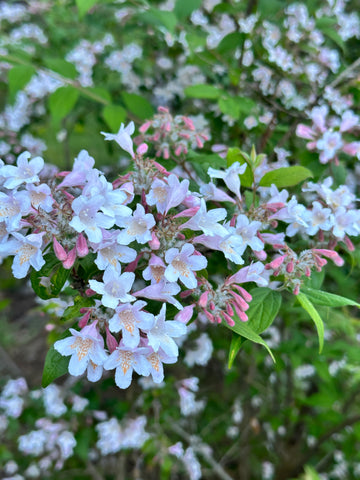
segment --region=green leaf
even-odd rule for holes
[[[75,79],[78,75],[78,72],[73,64],[61,58],[54,58],[48,57],[44,59],[44,63],[46,67],[53,71],[58,73],[64,77],[71,79]]]
[[[81,17],[82,17],[100,0],[76,0],[76,4],[78,9],[79,15]]]
[[[334,43],[344,51],[346,50],[346,46],[343,40],[339,34],[335,30],[330,27],[331,28],[323,28],[321,29],[322,33],[332,40]]]
[[[201,6],[202,0],[176,0],[175,6],[174,8],[174,12],[179,20],[182,20],[189,16],[193,11],[197,9]]]
[[[118,105],[106,105],[102,111],[102,115],[105,121],[112,132],[118,132],[121,123],[125,121],[127,115],[126,111],[122,106]]]
[[[46,356],[45,361],[42,378],[42,387],[45,388],[49,385],[56,379],[61,376],[66,374],[68,371],[69,357],[65,357],[55,350],[54,345],[52,345],[49,350]],[[70,335],[70,332],[66,332],[61,338],[64,338]]]
[[[290,167],[283,167],[266,173],[261,179],[259,183],[260,186],[270,186],[273,184],[279,188],[283,188],[292,186],[296,185],[301,182],[308,178],[313,176],[312,172],[308,169],[304,167],[300,166],[292,166]]]
[[[280,308],[282,300],[282,295],[278,292],[266,287],[259,287],[251,290],[252,299],[249,305],[249,309],[246,312],[249,319],[246,323],[252,330],[259,334],[266,330],[273,322]]]
[[[228,369],[231,369],[237,355],[243,344],[245,343],[246,339],[245,339],[241,336],[234,333],[233,333],[229,350],[228,361]]]
[[[246,312],[249,318],[245,325],[250,328],[257,334],[259,334],[266,330],[273,322],[280,308],[282,299],[281,294],[278,292],[265,287],[254,288],[251,292],[252,298],[249,308]],[[237,354],[246,340],[241,337],[233,338],[230,346],[228,364],[228,368],[231,368]]]
[[[218,88],[211,85],[203,84],[193,85],[185,88],[184,92],[187,97],[205,99],[217,99],[223,94],[222,90]]]
[[[242,164],[246,163],[247,167],[244,173],[240,177],[242,185],[249,188],[253,186],[254,180],[254,176],[252,168],[251,162],[243,156],[239,148],[229,148],[226,159],[227,161],[227,166],[230,167],[233,163],[238,162],[242,165]]]
[[[247,322],[243,322],[238,318],[234,316],[235,326],[231,327],[225,322],[225,326],[234,332],[249,340],[253,342],[261,345],[265,347],[275,363],[275,359],[272,352],[266,342],[256,333],[247,325]]]
[[[19,65],[14,67],[8,72],[8,76],[9,94],[11,99],[15,99],[15,96],[17,92],[27,85],[33,75],[35,74],[36,70],[33,66],[29,65]]]
[[[320,477],[314,469],[310,466],[306,465],[304,468],[305,472],[303,477],[301,477],[301,480],[321,480]]]
[[[144,120],[152,117],[154,113],[154,110],[150,102],[141,96],[134,94],[125,92],[122,95],[123,100],[127,108],[134,114],[141,119]]]
[[[53,295],[52,290],[53,286],[52,281],[52,277],[54,273],[60,266],[63,268],[61,264],[54,254],[49,253],[44,256],[45,263],[43,267],[38,271],[32,270],[30,275],[30,279],[32,287],[35,292],[40,298],[45,299],[49,299],[57,296],[59,292],[54,293]]]
[[[193,164],[201,164],[205,166],[211,166],[214,168],[222,168],[226,167],[226,163],[225,159],[216,154],[198,154],[192,151],[190,151],[187,160],[189,161]]]
[[[82,88],[80,93],[85,96],[93,100],[96,100],[102,103],[106,104],[110,104],[112,100],[109,91],[102,87],[85,87],[87,88]]]
[[[59,121],[71,112],[77,101],[79,96],[79,92],[74,87],[70,86],[61,87],[51,94],[48,101],[49,108],[52,116],[55,121]]]
[[[66,308],[63,315],[61,319],[63,321],[68,321],[77,318],[81,317],[83,315],[79,312],[83,308],[90,307],[94,305],[94,300],[88,297],[83,297],[79,295],[77,295],[74,299],[74,305],[70,306]]]
[[[339,307],[348,305],[353,306],[360,308],[360,304],[352,300],[345,297],[323,291],[318,290],[310,288],[306,288],[302,287],[301,291],[306,294],[306,295],[311,302],[317,305],[323,306],[334,307]]]
[[[151,25],[156,26],[163,27],[171,33],[173,33],[177,24],[178,20],[176,16],[173,12],[161,10],[155,8],[151,8],[144,12],[143,12],[138,15],[139,20]]]
[[[304,293],[300,292],[296,297],[302,307],[310,316],[313,320],[315,324],[318,333],[319,343],[319,353],[321,353],[323,348],[324,342],[324,324],[319,314],[311,302],[308,298]]]
[[[241,46],[246,36],[242,33],[236,32],[232,32],[224,37],[216,48],[217,51],[221,54],[228,54],[233,51],[237,49],[240,45]]]
[[[250,114],[253,109],[256,105],[254,101],[248,98],[242,97],[233,97],[228,96],[224,97],[221,97],[218,102],[218,106],[220,110],[223,114],[228,115],[235,119],[239,118],[241,114],[247,115]]]

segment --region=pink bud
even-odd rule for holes
[[[264,261],[267,257],[267,255],[265,251],[263,250],[259,251],[255,251],[253,252],[256,257],[261,261]]]
[[[246,311],[249,307],[249,306],[242,297],[234,292],[230,291],[229,293],[234,297],[235,302],[239,307],[242,311]]]
[[[161,173],[167,176],[171,175],[169,174],[171,173],[167,171],[166,168],[159,164],[158,162],[154,161],[152,162],[155,168],[157,168],[160,172]]]
[[[306,267],[305,270],[305,276],[310,277],[311,275],[311,271],[309,267]]]
[[[294,296],[295,295],[298,295],[300,292],[300,286],[298,285],[296,285],[293,291]]]
[[[294,269],[294,264],[292,260],[286,265],[286,269],[287,273],[292,273]]]
[[[349,250],[350,251],[354,251],[355,249],[354,245],[348,236],[345,236],[344,241],[346,245]]]
[[[67,260],[63,261],[63,266],[65,269],[69,269],[73,266],[76,259],[76,247],[74,247],[68,254],[66,259]]]
[[[265,265],[265,268],[268,269],[277,269],[281,266],[284,261],[286,257],[286,255],[283,255],[276,258],[271,262],[270,263]]]
[[[179,145],[175,150],[175,155],[178,156],[182,153],[182,147],[183,149],[182,145]]]
[[[138,265],[138,263],[144,254],[144,252],[140,252],[137,256],[134,261],[128,264],[124,270],[126,272],[134,272],[136,269]]]
[[[106,329],[106,343],[111,354],[118,346],[118,343],[116,339],[110,332],[107,326]]]
[[[91,313],[91,309],[88,309],[88,310],[84,316],[79,320],[78,324],[80,328],[82,328],[86,326],[89,320]]]
[[[298,137],[306,139],[311,140],[314,138],[314,134],[313,130],[309,127],[305,125],[301,124],[299,124],[296,129],[296,134]]]
[[[53,236],[53,246],[54,252],[56,256],[59,260],[63,262],[64,261],[67,259],[67,254],[65,250],[60,243],[56,240],[55,236]]]
[[[150,127],[151,125],[151,121],[148,121],[144,123],[144,124],[140,126],[139,130],[141,133],[145,133]]]
[[[232,284],[232,288],[236,289],[244,299],[247,302],[251,302],[252,298],[251,294],[248,292],[242,287],[234,284],[233,286]]]
[[[226,310],[229,316],[230,314],[231,318],[234,314],[234,312],[230,304],[228,302],[226,305]]]
[[[240,311],[238,315],[241,321],[245,322],[248,321],[248,317],[245,312]]]
[[[163,151],[163,155],[164,159],[167,159],[165,160],[169,159],[170,154],[169,153],[169,149],[166,147],[164,147]]]
[[[204,313],[210,322],[213,323],[215,322],[215,318],[214,315],[213,315],[209,312],[206,310],[204,310]]]
[[[230,327],[233,327],[235,325],[235,321],[227,314],[228,313],[222,312],[222,314],[227,323]]]
[[[151,249],[154,250],[158,250],[160,247],[160,242],[158,238],[154,232],[151,233],[152,239],[148,242]]]
[[[192,121],[189,117],[183,116],[182,119],[187,127],[191,130],[194,131],[195,129],[195,127]]]
[[[89,252],[89,251],[86,239],[85,238],[82,233],[78,236],[76,243],[76,249],[77,253],[80,258],[85,257]]]
[[[181,322],[185,324],[192,318],[195,305],[196,304],[192,304],[192,305],[185,306],[182,310],[175,315],[174,320],[180,321]]]
[[[341,266],[344,264],[344,260],[340,257],[338,253],[334,251],[325,249],[313,249],[313,252],[324,256],[331,259],[337,266]]]
[[[196,143],[198,147],[199,148],[203,148],[203,144],[204,145],[202,141],[199,136],[196,135]]]
[[[203,293],[202,293],[199,299],[198,304],[201,308],[205,308],[207,304],[208,300],[208,291],[207,291]]]
[[[137,148],[137,150],[136,150],[139,155],[144,155],[148,150],[148,145],[145,143],[141,143]]]
[[[169,113],[169,109],[167,107],[159,106],[157,110],[158,110],[159,113]]]
[[[96,295],[96,292],[94,291],[90,288],[88,288],[85,292],[86,296],[90,297]]]

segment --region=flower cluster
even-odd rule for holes
[[[261,202],[245,204],[240,180],[250,166],[236,161],[225,169],[208,168],[210,182],[200,185],[199,191],[191,191],[189,179],[183,180],[147,155],[149,145],[143,142],[135,154],[131,137],[135,127],[133,123],[121,127],[117,134],[105,134],[107,140],[114,140],[134,158],[134,170],[110,182],[94,165],[95,161],[84,149],[77,157],[72,171],[57,174],[58,181],[46,181],[43,158],[37,157],[31,160],[28,152],[20,154],[16,165],[3,165],[0,169],[2,189],[0,196],[2,234],[0,252],[3,257],[14,256],[12,268],[15,277],[24,279],[31,265],[38,274],[38,284],[51,287],[53,280],[44,278],[48,273],[45,252],[53,250],[52,261],[71,275],[72,283],[82,298],[91,303],[83,304],[78,314],[80,331],[70,327],[69,336],[55,342],[55,350],[69,358],[68,372],[76,377],[85,373],[91,382],[98,381],[106,370],[115,370],[115,382],[121,389],[131,385],[133,371],[160,384],[164,377],[163,364],[176,363],[179,353],[176,340],[187,334],[186,324],[196,312],[204,314],[208,321],[234,327],[237,321],[248,321],[247,312],[252,296],[244,285],[253,282],[260,286],[268,286],[271,275],[283,281],[283,288],[291,288],[295,294],[299,292],[303,279],[311,275],[311,269],[320,270],[326,263],[325,256],[341,266],[343,261],[334,250],[334,237],[352,245],[348,235],[360,235],[359,212],[350,208],[355,198],[344,185],[333,192],[327,179],[320,187],[309,183],[305,191],[316,192],[327,205],[314,201],[307,209],[285,190],[279,190],[274,186],[261,188]],[[314,248],[296,253],[286,244],[287,237],[291,238],[298,232],[311,237],[320,234],[320,241]],[[208,277],[207,270],[211,265],[209,253],[219,251],[228,263],[223,272],[224,278],[215,286],[213,279]],[[162,109],[154,121],[147,122],[155,131],[155,140],[172,128],[158,118],[171,118],[166,109]],[[82,259],[91,261],[97,269],[79,283]],[[180,311],[167,320],[167,303]],[[263,157],[254,153],[247,159],[258,164]],[[285,233],[277,230],[281,222],[288,225]],[[183,120],[190,131],[193,127],[188,119]],[[228,216],[227,205],[232,205],[232,214]],[[325,249],[325,235],[331,232]]]

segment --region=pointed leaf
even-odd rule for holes
[[[187,97],[205,99],[215,99],[219,98],[222,93],[223,93],[222,90],[212,85],[202,84],[196,84],[198,85],[193,85],[186,88],[185,88],[184,92]]]
[[[355,306],[360,308],[360,304],[352,300],[345,297],[323,291],[310,288],[305,288],[303,287],[301,292],[305,293],[309,300],[313,303],[317,305],[333,307],[350,306]]]
[[[313,320],[315,324],[318,333],[319,343],[319,353],[321,353],[323,348],[324,342],[324,324],[319,314],[309,299],[304,293],[300,292],[297,296],[299,302],[302,307],[310,316]]]
[[[62,356],[59,352],[55,350],[54,345],[52,345],[49,350],[46,356],[45,361],[42,378],[42,387],[45,388],[55,380],[59,377],[68,373],[68,366],[70,357],[66,357]],[[66,337],[70,335],[70,332],[66,332],[61,338],[61,339]]]
[[[260,186],[270,186],[273,184],[279,188],[283,188],[292,186],[296,185],[301,182],[308,178],[313,176],[312,172],[308,169],[304,167],[300,166],[293,166],[291,167],[283,167],[266,173],[261,179],[259,183]]]

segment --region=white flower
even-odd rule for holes
[[[197,271],[206,268],[207,264],[206,258],[201,255],[193,255],[195,249],[192,244],[185,244],[180,251],[176,248],[170,248],[165,254],[165,259],[168,264],[164,273],[166,279],[171,282],[175,282],[179,279],[188,288],[196,288],[197,284],[197,281],[193,271]]]
[[[125,229],[121,231],[118,237],[118,243],[120,244],[127,245],[135,240],[139,243],[145,243],[151,240],[152,237],[150,229],[155,225],[155,220],[152,214],[145,214],[144,208],[141,204],[137,204],[137,208],[131,217],[125,218],[120,226],[121,227],[125,227]]]
[[[100,194],[90,199],[83,196],[80,196],[75,199],[72,204],[72,208],[75,214],[69,224],[73,228],[80,233],[84,231],[91,242],[100,243],[102,239],[102,234],[101,227],[107,229],[112,227],[115,222],[114,218],[108,216],[100,212],[99,211],[103,202],[103,198]]]
[[[31,156],[30,152],[26,151],[19,156],[17,160],[17,166],[10,165],[6,165],[0,168],[0,175],[6,179],[4,186],[9,189],[13,189],[24,183],[28,184],[31,183],[39,182],[39,178],[37,174],[41,171],[44,165],[44,160],[40,157],[36,157],[29,161],[28,160]]]
[[[105,136],[105,140],[115,140],[121,148],[130,154],[133,158],[135,157],[133,149],[133,143],[130,135],[134,134],[135,128],[134,123],[132,120],[125,128],[123,123],[121,123],[120,128],[117,134],[113,134],[109,133],[101,132],[100,133]]]
[[[133,349],[121,345],[113,351],[104,364],[104,369],[109,370],[116,369],[115,374],[115,383],[119,388],[124,389],[131,385],[133,369],[140,375],[147,376],[150,374],[150,365],[145,356],[150,353],[150,348],[141,347]]]
[[[93,322],[92,324],[83,328],[80,332],[71,328],[70,329],[72,336],[55,342],[54,347],[62,356],[71,356],[69,364],[69,373],[74,376],[82,375],[88,368],[88,379],[91,381],[98,381],[102,374],[102,366],[107,358],[107,355],[104,349],[104,340],[97,330],[96,325],[97,322]]]
[[[109,267],[105,271],[103,277],[103,282],[92,280],[89,281],[90,288],[97,293],[102,295],[102,299],[101,301],[104,306],[115,309],[120,302],[126,303],[135,300],[135,297],[127,293],[131,288],[135,278],[135,274],[131,272],[126,272],[121,275],[119,271]]]
[[[152,328],[154,324],[154,316],[151,314],[142,310],[145,305],[146,307],[146,302],[138,300],[132,305],[129,303],[124,304],[117,307],[115,315],[109,320],[109,329],[113,332],[117,332],[122,331],[123,341],[124,346],[132,348],[139,346],[140,338],[139,329],[148,330]]]
[[[165,353],[167,355],[171,357],[178,357],[178,347],[172,337],[179,337],[185,334],[187,330],[186,326],[182,323],[178,321],[165,321],[166,311],[166,304],[163,304],[159,315],[155,317],[155,326],[147,333],[149,344],[157,353],[160,347]]]
[[[241,198],[240,191],[240,180],[239,175],[242,175],[245,171],[247,166],[245,163],[241,166],[239,162],[234,162],[231,166],[224,171],[215,169],[209,167],[208,171],[208,175],[212,178],[218,178],[223,179],[225,183],[229,190],[236,194],[239,199]]]
[[[0,254],[15,255],[12,267],[13,274],[15,278],[24,278],[28,272],[30,265],[38,272],[45,263],[43,257],[41,248],[42,244],[42,238],[45,233],[31,234],[25,237],[19,233],[13,232],[12,234],[14,238],[11,239],[7,242],[0,245]]]
[[[195,231],[202,230],[205,235],[213,236],[214,235],[225,236],[229,234],[225,227],[217,223],[221,220],[225,219],[227,212],[224,208],[213,209],[207,212],[206,207],[205,200],[202,198],[200,202],[200,208],[193,217],[181,226],[181,229],[185,229],[187,228]]]

